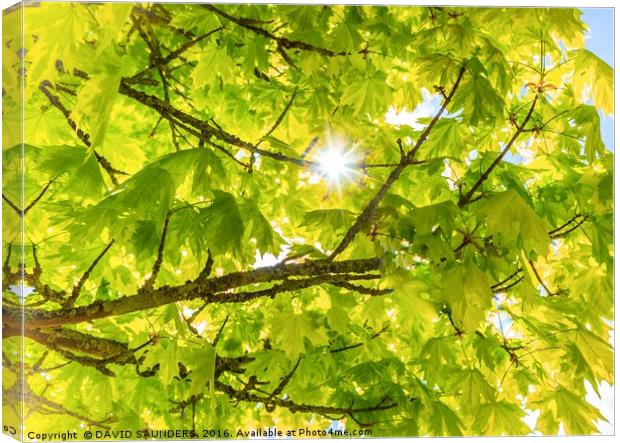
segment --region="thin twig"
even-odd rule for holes
[[[166,215],[161,236],[156,259],[153,265],[150,277],[145,281],[142,287],[142,291],[148,291],[152,289],[157,277],[163,262],[164,251],[167,234],[171,213],[169,210]]]
[[[79,295],[84,284],[87,280],[95,267],[112,246],[114,243],[113,239],[105,248],[95,259],[89,267],[83,274],[76,285],[73,288],[71,294],[64,304],[65,307],[73,305],[77,299]]]

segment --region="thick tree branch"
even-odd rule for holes
[[[32,250],[34,265],[31,273],[24,271],[23,276],[26,284],[34,288],[37,294],[39,294],[44,302],[51,301],[56,302],[60,304],[64,303],[66,296],[66,291],[53,289],[48,285],[41,282],[42,269],[38,259],[36,245],[32,245]],[[22,278],[18,274],[17,278]]]
[[[388,294],[394,292],[394,289],[390,288],[383,289],[371,288],[359,285],[356,285],[347,281],[331,281],[329,283],[335,286],[343,288],[352,291],[373,296],[379,296]]]
[[[116,375],[106,366],[110,364],[126,365],[139,363],[134,356],[134,350],[130,350],[126,344],[118,341],[89,335],[75,330],[64,328],[41,329],[27,328],[23,331],[24,337],[32,339],[47,348],[57,353],[70,362],[75,362],[95,369],[107,376]],[[3,330],[3,337],[18,336],[22,334],[21,328],[4,325]]]
[[[271,294],[265,293],[231,293],[230,290],[257,283],[265,283],[297,277],[315,277],[318,283],[321,279],[337,281],[340,277],[349,280],[357,274],[362,274],[379,269],[381,261],[377,258],[341,261],[315,260],[297,264],[297,263],[260,268],[250,271],[235,272],[219,277],[213,277],[203,281],[193,281],[174,287],[166,286],[109,301],[97,301],[86,306],[68,308],[52,311],[37,309],[24,309],[25,320],[29,327],[37,328],[59,326],[66,324],[71,324],[150,309],[179,301],[202,298],[211,303],[232,301],[236,298],[241,301]],[[21,309],[3,306],[3,323],[10,325],[17,325],[21,315]],[[319,280],[316,276],[322,276]]]
[[[27,328],[23,331],[25,336],[52,350],[63,350],[88,356],[98,360],[103,363],[127,364],[136,362],[133,356],[134,351],[129,349],[127,344],[114,340],[101,337],[96,337],[73,329],[63,328],[53,328],[43,329]],[[5,337],[15,336],[21,334],[20,328],[13,328],[5,326],[3,330]]]
[[[326,283],[334,285],[344,284],[351,280],[375,278],[381,277],[374,274],[369,274],[353,275],[347,274],[337,275],[327,274],[301,279],[286,279],[283,283],[274,285],[269,288],[261,290],[233,293],[225,291],[208,297],[209,303],[243,303],[258,298],[269,297],[273,298],[278,293],[294,291],[311,287]],[[348,289],[361,293],[369,293],[372,289],[361,286],[351,285]],[[382,291],[381,295],[387,293]],[[381,294],[372,294],[376,296]]]

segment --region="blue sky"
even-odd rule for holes
[[[582,8],[583,13],[582,20],[588,24],[590,29],[586,42],[586,48],[594,53],[606,62],[612,67],[614,67],[614,20],[612,8]],[[599,387],[602,396],[599,398],[594,394],[592,388],[588,389],[588,401],[598,407],[604,416],[608,418],[609,422],[598,421],[598,427],[600,432],[605,435],[610,435],[614,433],[614,399],[613,387],[605,383]],[[614,122],[612,116],[601,116],[601,128],[603,139],[607,148],[612,151],[614,150]]]
[[[586,41],[586,48],[594,53],[614,68],[614,27],[613,8],[582,8],[583,14],[582,19],[589,27],[589,32]],[[607,148],[612,151],[614,150],[614,131],[613,118],[610,116],[601,116],[601,128],[603,139]]]

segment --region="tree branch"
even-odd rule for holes
[[[201,281],[191,281],[175,287],[166,286],[108,301],[97,301],[85,306],[66,308],[52,311],[37,309],[24,309],[23,314],[28,325],[33,328],[60,326],[66,324],[72,324],[149,309],[180,301],[201,298],[212,303],[238,300],[243,302],[249,297],[254,298],[271,294],[265,293],[231,293],[226,291],[257,283],[264,283],[296,277],[314,277],[319,284],[319,280],[331,280],[358,278],[371,278],[358,275],[379,269],[381,261],[377,258],[340,261],[318,260],[260,268],[250,271],[235,272]],[[5,325],[18,325],[22,313],[21,309],[3,305],[3,321]],[[318,280],[316,276],[322,276]]]
[[[78,137],[87,147],[91,147],[90,135],[84,132],[70,116],[71,112],[63,105],[58,96],[51,93],[48,88],[54,87],[49,80],[43,80],[39,86],[39,90],[44,93],[51,105],[57,108],[62,113],[70,127],[71,127]],[[113,168],[109,161],[104,157],[95,151],[93,151],[96,159],[100,165],[108,174],[113,184],[117,186],[118,182],[115,175],[128,175],[126,172]]]
[[[283,390],[290,381],[298,368],[300,364],[302,357],[300,356],[292,369],[286,376],[282,378],[282,379],[278,385],[271,393],[268,398],[266,402],[266,409],[270,412],[270,408],[272,408],[273,403],[273,399],[277,398],[281,394]]]
[[[268,297],[273,298],[276,294],[284,292],[290,292],[315,286],[325,283],[336,285],[340,283],[344,284],[349,280],[379,278],[380,276],[372,274],[352,275],[346,273],[341,275],[321,275],[302,279],[286,280],[282,283],[263,290],[252,291],[232,293],[227,291],[212,295],[207,299],[211,303],[243,303],[257,298]],[[362,293],[366,293],[373,290],[362,286],[350,285],[347,289]],[[382,294],[372,294],[375,295],[381,295],[388,292],[382,292]]]
[[[258,154],[264,157],[293,164],[302,167],[317,167],[317,162],[306,160],[302,157],[298,158],[293,157],[277,152],[268,151],[259,147],[260,143],[254,144],[244,140],[237,136],[226,131],[219,126],[199,119],[174,107],[168,102],[157,97],[132,88],[130,79],[122,78],[119,93],[125,95],[154,110],[161,116],[170,122],[181,127],[186,131],[222,152],[234,161],[247,169],[249,166],[240,161],[229,151],[224,147],[214,142],[212,137],[230,145],[243,149],[253,154]],[[388,167],[394,165],[386,164],[352,164],[347,167],[363,169],[377,167]],[[404,166],[423,163],[412,159],[404,162]],[[313,148],[316,141],[309,148]],[[283,114],[279,117],[283,119]]]
[[[81,277],[77,284],[73,288],[71,294],[64,304],[65,307],[73,305],[77,299],[84,284],[89,277],[95,267],[111,247],[115,243],[113,239],[105,248],[95,259],[93,262]]]
[[[291,107],[298,91],[295,90],[281,113],[275,122],[267,133],[261,137],[261,140],[266,138],[272,134],[277,128],[280,124]]]
[[[365,426],[371,425],[361,423],[355,418],[355,414],[377,412],[391,409],[398,406],[397,402],[392,402],[389,397],[385,397],[373,406],[354,408],[352,405],[348,407],[327,406],[319,405],[312,405],[301,403],[296,403],[289,399],[271,399],[271,403],[275,406],[285,408],[292,412],[315,413],[325,416],[332,415],[345,415],[350,417],[359,424]],[[241,390],[237,390],[228,385],[216,380],[215,385],[216,389],[224,393],[230,398],[236,399],[240,401],[265,404],[269,399],[269,397],[265,397]]]
[[[588,219],[588,215],[577,214],[567,222],[558,227],[547,232],[551,238],[561,238],[572,232],[578,228]],[[517,276],[524,270],[522,266],[519,266],[515,271],[504,279],[490,287],[494,293],[505,292],[519,283],[525,278],[522,276]],[[549,295],[557,295],[557,293],[551,293],[542,281],[532,262],[528,259],[535,275],[537,279],[545,289]],[[578,224],[563,232],[559,232],[577,220],[581,216],[585,217],[577,223]],[[508,283],[511,279],[518,277],[515,281]]]
[[[517,279],[510,283],[505,285],[506,286],[498,286],[494,285],[492,288],[493,292],[496,293],[506,292],[507,291],[518,284],[522,281],[523,281],[524,277],[525,276],[521,275]],[[519,269],[520,272],[523,269]]]
[[[230,314],[227,314],[214,339],[213,340],[212,345],[215,349],[215,347],[218,343],[222,335],[224,329],[227,323],[230,316]]]
[[[4,193],[2,193],[2,199],[17,213],[20,217],[22,216],[22,212],[20,208],[7,197],[6,197]]]
[[[98,359],[101,363],[130,364],[136,363],[133,352],[125,343],[114,340],[101,337],[96,337],[73,329],[63,328],[42,329],[26,328],[23,335],[53,350],[62,349],[68,351],[75,352]],[[19,331],[8,330],[9,336],[14,332],[19,333]]]
[[[504,279],[497,283],[491,286],[491,290],[495,292],[503,292],[498,289],[500,288],[505,284],[511,280],[524,270],[523,269],[522,267],[518,267],[515,271]]]
[[[449,94],[443,102],[442,106],[426,128],[422,133],[414,146],[401,160],[397,167],[393,170],[387,179],[373,198],[362,212],[357,218],[335,250],[330,254],[329,259],[333,260],[347,248],[356,235],[372,216],[377,207],[387,192],[400,176],[405,169],[414,159],[415,155],[423,144],[427,139],[431,131],[444,112],[448,105],[452,100],[465,72],[466,68],[464,65],[460,70],[456,80]]]
[[[579,213],[567,222],[560,226],[561,227],[556,228],[548,233],[551,239],[560,238],[572,232],[580,227],[584,223],[590,218],[589,214],[583,214]],[[576,223],[568,229],[563,230],[574,223]],[[579,217],[584,217],[580,220],[578,220]],[[565,230],[562,232],[560,231]]]
[[[382,289],[370,288],[363,286],[353,284],[348,281],[331,281],[329,283],[335,286],[350,290],[361,294],[365,294],[373,296],[379,296],[389,294],[395,291],[391,288]]]
[[[2,196],[3,200],[21,217],[25,216],[41,199],[47,191],[51,185],[56,181],[57,177],[55,177],[47,182],[47,183],[43,188],[41,192],[26,207],[23,211],[7,197],[3,193]]]
[[[543,288],[548,296],[552,296],[557,295],[557,292],[552,292],[545,283],[538,272],[531,259],[528,258],[528,263],[530,266],[536,278],[539,283]]]
[[[278,36],[256,25],[254,20],[243,18],[239,18],[231,15],[219,9],[213,5],[202,5],[202,6],[220,16],[240,26],[251,31],[256,34],[276,42],[278,48],[287,49],[298,49],[304,51],[309,51],[318,53],[329,57],[349,55],[347,52],[337,52],[301,41],[291,40],[285,37]]]
[[[328,351],[331,353],[338,353],[346,351],[360,347],[364,345],[364,343],[355,343],[355,344],[343,346],[343,347],[331,349]],[[372,340],[378,337],[382,334],[386,332],[388,329],[387,325],[379,331],[373,334],[370,338],[370,340]]]
[[[207,279],[211,273],[213,268],[214,262],[210,249],[208,249],[207,252],[207,259],[204,267],[200,273],[197,279],[197,281],[203,281]]]
[[[538,95],[536,95],[526,116],[504,148],[491,164],[478,179],[469,191],[460,198],[458,204],[460,208],[472,202],[472,198],[474,194],[488,178],[492,172],[498,165],[516,141],[519,136],[524,130],[525,126],[531,118],[538,99]]]
[[[27,205],[23,212],[25,216],[36,204],[37,204],[47,191],[52,184],[56,181],[57,177],[55,177],[47,182],[47,183],[43,188],[39,194],[32,200],[30,204]]]
[[[154,263],[152,268],[151,275],[144,283],[141,289],[143,291],[148,291],[152,289],[155,282],[160,269],[163,262],[163,258],[166,238],[168,229],[171,213],[172,212],[168,211],[165,218],[164,224],[160,241],[158,249],[157,257]]]

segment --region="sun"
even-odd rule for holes
[[[330,146],[316,156],[317,172],[331,185],[337,185],[351,180],[356,173],[356,160],[352,149],[346,150],[343,144],[337,143]]]

